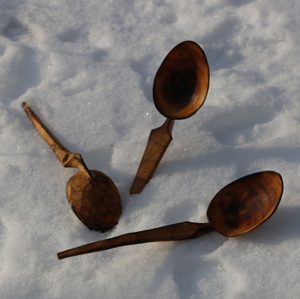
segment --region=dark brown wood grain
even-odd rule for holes
[[[283,180],[279,173],[272,171],[265,171],[246,176],[235,181],[226,186],[217,193],[212,200],[208,208],[207,213],[208,223],[200,223],[186,222],[174,224],[149,230],[131,233],[100,241],[95,242],[71,249],[58,253],[58,258],[61,259],[73,256],[99,251],[106,250],[121,246],[160,241],[175,241],[196,238],[204,234],[215,230],[228,237],[234,237],[245,234],[253,230],[270,218],[277,208],[281,199],[283,191]]]
[[[23,103],[23,107],[28,117],[40,135],[46,142],[54,152],[58,159],[64,167],[71,167],[78,168],[79,172],[72,176],[67,183],[66,190],[68,200],[76,216],[91,230],[99,230],[103,232],[113,228],[117,223],[122,211],[120,195],[117,188],[111,179],[100,171],[88,169],[79,153],[73,153],[66,149],[29,106],[27,103]]]
[[[153,175],[169,145],[172,139],[171,131],[173,126],[174,120],[188,118],[198,111],[205,101],[209,87],[209,66],[204,52],[198,44],[192,41],[184,41],[173,48],[166,56],[158,70],[154,79],[153,90],[153,98],[155,106],[160,113],[167,117],[165,124],[156,129],[152,130],[143,156],[136,175],[130,190],[131,194],[140,193]]]
[[[233,237],[249,232],[261,224],[273,214],[277,207],[283,191],[283,183],[281,175],[272,171],[266,171],[246,176],[228,185],[219,191],[212,200],[208,208],[207,215],[208,220],[218,232],[228,237]]]
[[[184,41],[174,47],[166,56],[158,70],[154,79],[153,90],[153,97],[154,103],[158,111],[167,118],[174,119],[185,119],[195,114],[204,103],[209,89],[209,65],[205,54],[202,48],[196,43],[192,41]]]
[[[164,154],[172,140],[172,131],[174,120],[167,119],[164,124],[160,127],[152,130],[150,135],[148,141],[146,148],[141,161],[136,175],[130,190],[130,194],[136,194],[141,192],[153,175],[156,169]]]
[[[175,224],[157,228],[143,231],[125,234],[120,236],[100,241],[95,242],[64,251],[57,254],[59,259],[90,253],[106,250],[122,246],[128,245],[132,245],[150,242],[165,241],[176,241],[190,239],[198,237],[206,233],[213,231],[212,225],[208,224],[204,224],[189,222],[184,222]]]
[[[64,167],[70,167],[79,169],[87,175],[91,177],[91,175],[82,158],[79,153],[73,153],[66,149],[47,127],[25,101],[22,105],[25,112],[35,128],[39,134],[49,146],[57,157],[58,159]]]
[[[107,176],[101,172],[96,170],[90,170],[92,178],[88,177],[84,173],[80,171],[70,178],[66,186],[66,191],[68,200],[74,212],[81,221],[91,230],[98,230],[104,232],[111,229],[116,225],[121,214],[122,210],[119,192],[112,180]]]

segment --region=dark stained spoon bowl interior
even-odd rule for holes
[[[158,111],[167,118],[175,120],[188,118],[198,111],[205,101],[209,87],[209,68],[206,56],[201,47],[196,43],[192,41],[186,41],[177,45],[168,53],[158,70],[154,79],[153,90],[153,97],[154,103]]]

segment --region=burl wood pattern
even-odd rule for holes
[[[280,201],[283,190],[283,183],[281,175],[272,171],[266,171],[246,176],[228,185],[219,191],[212,200],[207,211],[207,218],[217,231],[228,237],[232,237],[244,234],[254,229],[268,219],[275,211]]]
[[[29,106],[27,103],[23,103],[23,107],[28,117],[40,135],[46,142],[54,152],[58,159],[64,167],[71,167],[78,168],[79,172],[72,176],[67,183],[66,189],[67,193],[67,197],[70,204],[77,217],[91,230],[99,230],[103,232],[113,228],[117,223],[122,210],[120,196],[117,188],[109,177],[99,171],[94,170],[90,171],[86,166],[80,154],[78,153],[73,153],[66,149]]]
[[[148,242],[182,240],[195,238],[215,230],[228,237],[235,237],[246,233],[254,229],[263,223],[274,213],[278,206],[283,192],[283,183],[281,175],[273,171],[265,171],[246,176],[235,181],[220,190],[212,200],[207,211],[207,216],[210,223],[203,223],[183,222],[149,230],[126,234],[109,239],[95,242],[71,249],[58,253],[58,258],[61,259],[77,255],[110,249],[121,246],[137,244]]]
[[[130,190],[130,194],[136,194],[141,192],[153,175],[159,163],[172,140],[172,130],[174,122],[173,120],[167,119],[165,123],[160,127],[152,130],[144,153],[137,172]]]
[[[90,170],[93,178],[92,179],[81,172],[79,172],[70,178],[67,184],[66,191],[68,200],[74,212],[81,221],[90,229],[95,230],[99,230],[103,232],[113,228],[117,223],[122,211],[120,197],[118,190],[110,178],[101,172],[96,170]]]
[[[184,41],[173,48],[167,55],[163,61],[156,74],[153,87],[153,97],[155,106],[160,113],[167,117],[167,121],[159,128],[152,130],[144,153],[130,191],[131,194],[140,193],[153,175],[169,145],[172,139],[171,133],[175,119],[182,119],[192,116],[203,105],[209,89],[209,66],[204,52],[200,46],[192,41]]]

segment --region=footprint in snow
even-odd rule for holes
[[[107,51],[103,49],[99,49],[97,50],[91,54],[91,58],[93,62],[100,62],[104,60],[108,55],[108,51]]]
[[[207,55],[208,61],[210,65],[210,69],[213,71],[230,68],[242,62],[244,58],[242,52],[243,54],[243,46],[235,42],[236,37],[242,28],[242,21],[237,17],[231,17],[221,21],[211,30],[208,31],[202,39],[202,42],[205,46],[205,51]]]
[[[38,53],[33,49],[27,46],[10,46],[6,48],[4,55],[6,56],[6,59],[2,66],[2,70],[0,70],[0,79],[2,84],[0,84],[0,99],[2,98],[6,101],[10,101],[20,97],[26,93],[28,89],[37,86],[40,82],[40,66],[38,62]]]
[[[3,251],[6,240],[7,232],[6,226],[4,225],[2,220],[0,218],[0,258],[2,261],[4,257],[3,256]],[[0,266],[0,270],[1,272],[1,268]]]
[[[0,57],[5,54],[6,48],[5,46],[0,44]]]
[[[225,4],[228,4],[233,6],[240,7],[245,5],[254,1],[255,0],[226,0]]]
[[[16,41],[20,40],[22,36],[27,34],[29,30],[16,19],[15,18],[11,18],[7,26],[3,29],[1,33],[2,35],[3,36],[11,40],[12,41]]]
[[[260,100],[241,107],[233,107],[229,110],[224,110],[218,115],[216,115],[204,125],[212,134],[220,144],[229,145],[239,145],[243,143],[251,142],[255,137],[255,127],[258,125],[264,124],[271,121],[276,118],[279,113],[284,109],[281,99],[283,91],[275,87],[269,87],[258,92],[258,93],[253,97]]]
[[[64,43],[73,43],[75,42],[81,37],[82,33],[79,29],[69,29],[65,31],[64,31],[57,36],[58,40],[59,40]]]
[[[152,103],[152,93],[153,79],[157,70],[155,65],[153,61],[153,55],[147,54],[149,55],[146,55],[142,58],[138,60],[132,60],[130,63],[132,70],[138,74],[140,83],[140,86],[143,92],[146,99]]]

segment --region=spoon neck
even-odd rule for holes
[[[167,130],[170,136],[171,134],[172,136],[172,132],[175,120],[173,119],[167,118],[163,125],[162,126],[163,128],[164,126]]]
[[[76,167],[87,176],[91,179],[93,179],[93,176],[91,172],[87,167],[80,154],[81,159],[77,162],[77,163]]]

